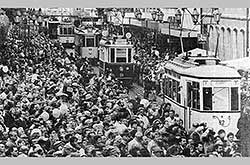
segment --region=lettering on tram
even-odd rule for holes
[[[191,123],[204,121],[209,125],[216,129],[214,130],[224,129],[235,133],[238,131],[237,126],[237,122],[240,116],[240,81],[241,77],[235,69],[225,66],[219,64],[219,59],[214,56],[213,52],[208,52],[208,56],[206,50],[196,48],[184,54],[180,54],[174,60],[165,62],[165,73],[163,76],[163,87],[164,97],[170,102],[171,102],[177,111],[184,120],[184,124],[186,128],[191,128]]]

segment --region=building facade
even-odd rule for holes
[[[203,9],[203,17],[206,16],[204,19],[203,23],[205,26],[209,35],[208,42],[208,49],[211,51],[216,51],[217,48],[217,54],[220,59],[224,61],[225,60],[229,60],[236,59],[249,56],[248,55],[249,47],[248,37],[249,38],[248,12],[248,8],[221,8],[220,10],[222,14],[221,17],[219,24],[213,24],[213,19],[211,15],[211,10],[209,9]]]

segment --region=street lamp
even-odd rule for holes
[[[153,20],[155,21],[156,19],[157,12],[156,11],[152,11],[151,15]]]
[[[121,10],[121,15],[124,20],[125,14],[126,12],[124,8],[122,9]]]
[[[179,25],[181,22],[181,18],[182,14],[180,10],[181,9],[177,9],[175,15],[176,21]]]
[[[218,24],[219,24],[221,16],[221,13],[218,8],[217,8],[213,9],[213,11],[214,21]]]
[[[139,19],[141,19],[142,15],[141,11],[138,9],[136,9],[135,13],[134,13],[136,18]]]
[[[192,16],[193,23],[196,25],[198,22],[199,14],[196,8],[194,8],[193,12],[191,16]]]
[[[163,12],[159,10],[157,14],[158,18],[158,21],[161,22],[162,22],[164,17],[164,13]]]

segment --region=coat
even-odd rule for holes
[[[250,141],[250,131],[249,127],[250,123],[250,115],[242,114],[238,121],[237,126],[238,130],[239,128],[239,133],[238,133],[240,137],[238,137],[242,140],[240,141]]]

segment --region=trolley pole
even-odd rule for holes
[[[249,8],[246,8],[246,57],[249,57]]]

